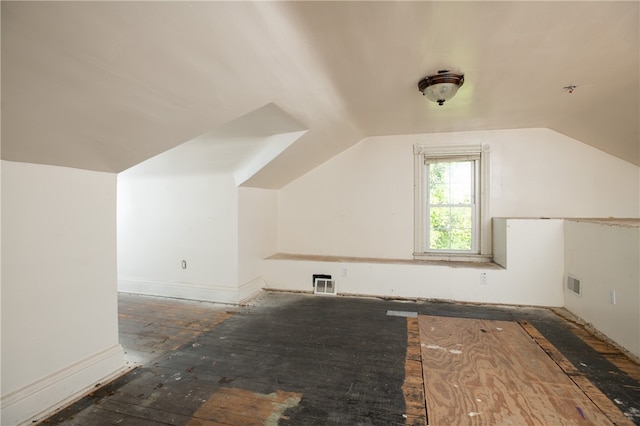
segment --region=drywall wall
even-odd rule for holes
[[[1,372],[3,364],[2,361],[1,339],[3,327],[2,302],[2,210],[1,206],[2,202],[2,166],[3,162],[0,160],[0,370]],[[0,379],[0,424],[2,420],[2,416],[1,412],[2,408],[1,401],[2,395],[4,395],[2,389],[1,376]],[[1,119],[0,121],[0,128],[1,126]],[[1,150],[1,143],[0,145],[0,152]],[[1,93],[1,87],[0,90]]]
[[[124,173],[118,175],[118,286],[120,291],[228,303],[239,303],[257,293],[264,286],[259,261],[277,251],[277,190],[237,187],[233,173],[178,175]]]
[[[232,303],[237,301],[238,265],[238,192],[232,174],[166,175],[139,175],[123,172],[118,177],[118,286],[120,291]]]
[[[492,238],[493,260],[495,263],[505,268],[507,267],[507,224],[505,218],[492,218]]]
[[[460,301],[547,306],[563,306],[562,282],[564,265],[563,260],[563,233],[562,220],[516,219],[504,219],[508,268],[480,266],[475,267],[400,261],[393,263],[370,261],[333,261],[269,259],[263,261],[264,275],[270,288],[298,291],[313,291],[312,274],[330,274],[336,280],[338,293],[390,297],[439,299]]]
[[[581,286],[581,295],[577,295],[564,287],[566,308],[592,325],[635,355],[640,357],[640,227],[603,222],[599,223],[572,221],[565,221],[565,265],[566,273],[580,280]]]
[[[414,206],[413,189],[413,145],[418,144],[434,145],[484,143],[490,144],[490,217],[638,217],[640,206],[639,167],[548,129],[521,129],[479,132],[369,137],[281,189],[279,211],[279,237],[280,251],[290,253],[408,259],[412,259]]]
[[[1,425],[11,425],[30,420],[89,389],[98,382],[120,372],[124,365],[123,351],[118,342],[116,272],[116,175],[59,167],[2,161],[2,168],[2,378],[2,400]]]
[[[255,188],[240,187],[238,191],[238,269],[239,301],[243,301],[252,296],[264,286],[264,282],[262,278],[261,263],[262,259],[277,252],[277,191]]]
[[[326,162],[280,190],[279,217],[279,237],[280,251],[289,253],[390,258],[412,258],[413,248],[413,149],[411,143],[381,138],[368,138]]]
[[[263,285],[259,268],[259,260],[277,250],[277,191],[247,187],[247,181],[305,133],[305,128],[275,104],[267,104],[219,127],[145,161],[119,174],[118,179],[118,282],[120,291],[231,303],[238,303],[259,291]]]

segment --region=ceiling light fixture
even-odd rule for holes
[[[464,75],[452,73],[448,70],[439,70],[437,75],[427,76],[418,83],[419,90],[429,99],[441,105],[446,101],[450,100],[457,92],[464,82]]]

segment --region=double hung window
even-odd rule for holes
[[[416,146],[414,150],[416,165],[416,232],[414,257],[431,257],[439,255],[456,256],[476,256],[489,254],[490,249],[486,232],[487,207],[486,192],[486,169],[488,165],[488,150],[485,145],[469,146],[439,147]]]

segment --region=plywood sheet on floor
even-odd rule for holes
[[[526,333],[516,322],[429,316],[419,316],[420,335],[427,414],[429,425],[439,425],[492,424],[496,425],[551,424],[563,425],[584,424],[603,425],[612,424],[608,419]]]

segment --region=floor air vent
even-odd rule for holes
[[[314,278],[314,294],[336,295],[337,293],[336,284],[334,280],[330,278]]]
[[[581,295],[581,284],[579,279],[568,274],[567,279],[567,289],[572,292],[578,295]]]

